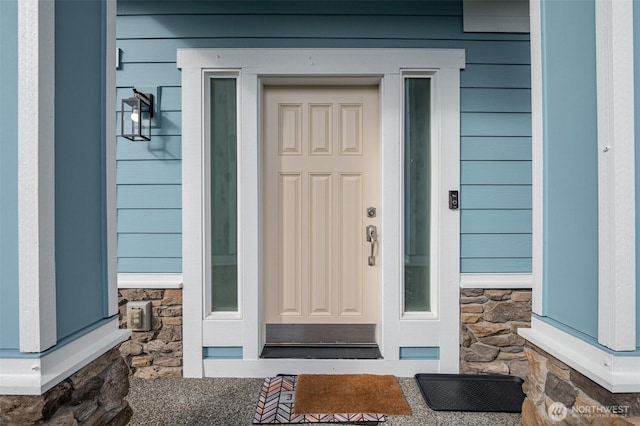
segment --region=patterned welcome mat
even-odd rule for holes
[[[348,413],[342,414],[293,414],[297,376],[279,376],[277,377],[266,378],[262,388],[253,421],[254,424],[281,424],[304,423],[373,423],[386,421],[386,416],[382,414]]]

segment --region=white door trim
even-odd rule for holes
[[[251,373],[247,366],[251,365],[265,374],[287,369],[291,361],[260,360],[261,293],[261,212],[260,95],[264,78],[285,76],[308,77],[374,77],[381,81],[380,184],[380,308],[381,334],[380,347],[385,359],[364,363],[357,360],[334,363],[342,372],[367,369],[371,371],[396,371],[403,376],[429,363],[433,371],[457,372],[459,367],[459,211],[448,210],[447,190],[459,190],[459,177],[460,71],[465,65],[464,50],[416,49],[178,49],[178,67],[182,69],[183,129],[182,157],[183,189],[184,376],[201,378],[203,374],[241,377]],[[237,71],[239,95],[238,186],[238,243],[239,313],[235,318],[205,320],[204,289],[206,234],[204,230],[203,145],[203,119],[205,73],[228,72]],[[441,189],[433,212],[448,235],[433,234],[435,247],[442,258],[437,278],[440,283],[435,318],[402,315],[403,249],[402,239],[403,169],[402,141],[403,79],[406,72],[421,72],[432,76],[432,123],[433,141],[438,141],[440,164],[434,164],[434,177]],[[399,347],[440,347],[441,360],[417,362],[400,360]],[[203,360],[202,346],[242,346],[243,360]],[[330,363],[307,363],[300,363],[300,368],[333,371]]]

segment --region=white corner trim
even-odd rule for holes
[[[634,350],[636,346],[636,327],[635,224],[635,195],[634,70],[633,23],[633,0],[619,0],[614,2],[596,1],[596,53],[597,87],[598,169],[599,269],[598,343],[616,350]]]
[[[513,32],[526,33],[530,31],[529,18],[528,0],[463,0],[463,30],[466,32]]]
[[[205,280],[204,271],[205,260],[203,234],[204,221],[203,172],[203,120],[202,113],[203,103],[202,70],[197,67],[182,69],[182,183],[182,235],[183,279],[185,284],[183,291],[183,305],[190,308],[183,310],[183,377],[203,378],[202,354],[203,328],[203,300]]]
[[[533,282],[532,274],[526,273],[509,274],[491,273],[462,273],[460,276],[460,288],[465,289],[531,289]]]
[[[574,336],[533,317],[531,329],[521,328],[518,332],[521,336],[566,364],[597,383],[611,392],[640,392],[640,356],[621,356],[611,354]]]
[[[116,58],[108,53],[115,49],[116,41],[116,1],[105,1],[104,6],[106,27],[103,35],[106,39],[105,48],[105,111],[104,109],[106,152],[106,206],[107,258],[108,316],[118,314],[118,300],[117,291],[118,287],[117,266],[117,211],[116,188],[116,83]]]
[[[130,331],[118,329],[118,318],[116,317],[104,325],[57,349],[54,348],[51,352],[39,358],[6,358],[0,359],[0,395],[40,395],[55,386],[63,380],[123,341],[130,337]]]
[[[55,2],[34,0],[18,1],[18,189],[19,279],[19,307],[20,350],[24,352],[42,352],[56,343],[55,243],[55,160],[54,155],[55,131],[55,60],[54,56],[55,28]]]
[[[180,273],[120,273],[117,275],[118,287],[120,289],[134,288],[149,289],[178,289],[183,287],[183,275]]]
[[[532,109],[532,311],[539,315],[544,315],[543,306],[543,279],[544,233],[544,199],[543,195],[544,181],[544,150],[543,127],[542,46],[541,17],[541,0],[530,0],[530,7],[531,31],[530,38],[531,60],[531,87]]]

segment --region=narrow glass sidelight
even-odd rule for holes
[[[404,308],[405,312],[423,312],[430,311],[430,284],[431,198],[431,142],[430,133],[431,99],[429,78],[406,78],[405,82],[404,125]]]
[[[237,245],[237,113],[236,78],[211,78],[210,83],[210,156],[211,220],[210,224],[211,236],[211,312],[238,312]]]

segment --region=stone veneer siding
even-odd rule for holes
[[[522,327],[530,327],[531,321],[531,290],[493,289],[462,289],[460,299],[461,325],[460,372],[466,374],[498,374],[518,376],[524,378],[528,371],[527,359],[524,350],[525,340],[517,334],[517,330]]]
[[[16,425],[41,424],[54,425],[98,425],[125,426],[133,415],[132,410],[125,398],[129,391],[129,371],[116,347],[98,358],[40,396],[24,395],[0,395],[0,425]]]
[[[527,396],[523,404],[522,418],[524,426],[553,425],[570,425],[575,426],[598,425],[640,425],[640,393],[612,393],[541,349],[527,342],[525,350],[529,365],[529,373],[526,377],[523,389]],[[567,415],[563,420],[553,421],[548,413],[549,407],[554,403],[562,403],[567,409]],[[619,407],[621,415],[605,414],[601,411],[611,407]]]
[[[133,373],[134,377],[149,379],[160,377],[182,377],[182,358],[183,354],[182,339],[182,289],[119,289],[120,327],[127,328],[126,305],[127,301],[152,301],[152,325],[150,331],[133,331],[131,339],[120,344],[120,351]]]

